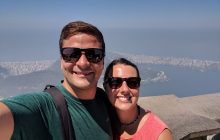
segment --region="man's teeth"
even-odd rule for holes
[[[91,72],[75,72],[76,74],[81,75],[87,75]]]

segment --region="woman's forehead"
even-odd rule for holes
[[[119,64],[115,65],[113,67],[113,78],[114,76],[123,77],[129,77],[134,76],[132,77],[137,76],[137,72],[135,68],[129,65]]]

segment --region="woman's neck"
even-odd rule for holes
[[[76,98],[84,100],[90,100],[95,98],[97,86],[93,86],[93,88],[91,85],[91,88],[83,89],[78,88],[78,87],[71,86],[69,83],[64,81],[63,84],[62,82],[64,88],[73,96]]]
[[[140,108],[139,106],[135,106],[135,107],[129,110],[117,110],[118,116],[121,123],[121,125],[125,125],[126,126],[134,124],[138,119],[138,118],[140,114]]]

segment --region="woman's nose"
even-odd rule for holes
[[[130,90],[126,82],[127,81],[123,81],[121,88],[122,91],[124,92],[128,92]]]

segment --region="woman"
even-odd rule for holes
[[[109,99],[111,103],[114,108],[114,110],[117,114],[118,118],[116,118],[114,123],[116,128],[116,139],[125,140],[129,139],[134,140],[173,140],[172,135],[166,124],[163,122],[155,115],[150,111],[145,110],[138,105],[137,103],[139,96],[139,90],[141,78],[140,79],[139,71],[136,65],[129,61],[124,58],[120,58],[113,61],[109,64],[106,70],[104,77],[104,81],[103,85],[105,89]]]

